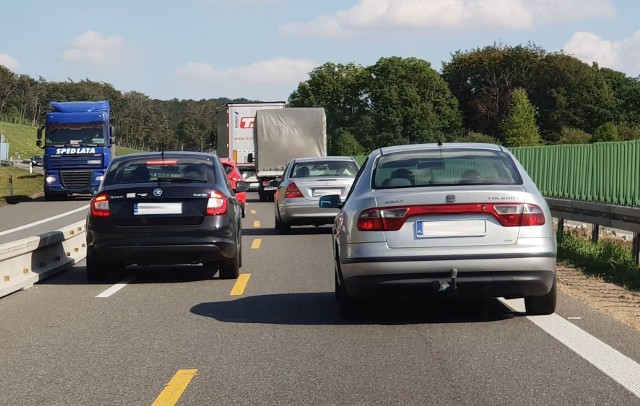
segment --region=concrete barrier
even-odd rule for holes
[[[69,268],[86,256],[85,220],[83,220],[58,230],[0,245],[0,298],[14,292],[31,287],[36,283]]]

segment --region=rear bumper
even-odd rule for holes
[[[279,211],[281,220],[287,224],[300,225],[325,224],[333,224],[335,218],[338,213],[339,209],[334,209],[320,208],[317,200],[313,201],[304,200],[304,202],[296,203],[287,202],[279,204]]]
[[[211,262],[233,257],[236,249],[234,243],[230,242],[219,241],[217,242],[190,244],[186,245],[182,244],[142,245],[93,245],[101,261],[126,265],[136,264],[147,265],[161,265],[184,264]]]

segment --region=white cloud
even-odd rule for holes
[[[307,78],[310,71],[317,65],[315,61],[304,59],[295,59],[278,58],[274,59],[262,61],[249,65],[235,68],[219,69],[205,63],[189,62],[175,70],[176,75],[212,83],[243,82],[258,84],[286,84],[297,83]]]
[[[103,37],[100,33],[89,30],[75,37],[72,42],[70,49],[64,52],[63,59],[67,61],[72,62],[99,67],[102,66],[116,66],[124,61],[125,47],[125,42],[122,36],[113,36]]]
[[[175,69],[173,75],[179,79],[173,83],[178,93],[182,93],[185,97],[194,98],[226,97],[233,98],[241,97],[258,100],[282,100],[287,98],[300,82],[308,79],[308,73],[318,65],[316,61],[304,59],[275,58],[261,61],[249,65],[230,68],[218,68],[206,63],[194,62],[189,62]]]
[[[597,62],[600,67],[606,67],[620,71],[634,77],[640,75],[640,30],[628,38],[614,41],[604,39],[594,33],[586,32],[577,32],[572,37],[563,47],[564,51],[587,63]]]
[[[10,70],[14,72],[19,68],[19,62],[14,58],[10,55],[6,54],[0,54],[0,65],[3,65]]]
[[[526,30],[547,21],[566,21],[613,16],[614,10],[610,0],[428,0],[360,0],[351,9],[333,14],[320,16],[314,21],[288,24],[279,28],[282,33],[291,35],[328,36],[340,37],[344,36],[369,35],[373,32],[393,32],[404,29],[444,29],[449,30],[494,29]]]

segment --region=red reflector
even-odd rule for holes
[[[400,229],[408,218],[417,215],[460,214],[484,214],[494,216],[503,227],[536,226],[544,225],[546,220],[542,209],[538,205],[520,203],[506,204],[472,203],[467,204],[433,205],[382,208],[373,208],[363,211],[358,219],[357,227],[361,231],[395,231]]]
[[[301,198],[305,197],[303,195],[297,186],[294,182],[293,182],[288,185],[286,190],[285,193],[285,198]]]
[[[95,217],[110,217],[109,199],[109,195],[105,193],[100,193],[92,199],[90,206],[91,208],[91,215]]]
[[[167,166],[171,165],[175,165],[179,162],[176,160],[150,160],[145,163],[148,165],[163,165]]]

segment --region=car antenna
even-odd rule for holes
[[[164,161],[164,142],[162,139],[161,144],[161,160]]]

